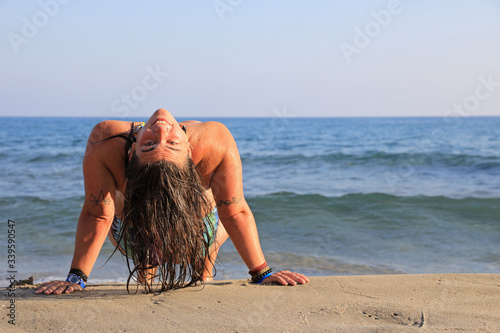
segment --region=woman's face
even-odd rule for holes
[[[143,128],[139,130],[136,140],[132,147],[141,163],[154,162],[163,160],[176,163],[180,165],[184,163],[189,155],[188,143],[186,134],[178,123],[168,110],[159,109],[150,117]]]

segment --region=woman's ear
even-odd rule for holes
[[[192,158],[192,151],[193,147],[192,146],[189,142],[188,140],[187,145],[188,154],[189,158]]]
[[[129,161],[132,159],[133,153],[134,152],[136,147],[136,143],[134,142],[131,147],[128,151],[128,157]]]

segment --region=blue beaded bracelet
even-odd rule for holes
[[[261,284],[264,279],[272,275],[272,272],[270,272],[268,273],[261,278],[258,282],[255,283],[260,284]]]

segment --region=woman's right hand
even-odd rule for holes
[[[70,282],[64,281],[60,281],[56,280],[58,281],[51,281],[41,284],[35,292],[35,294],[41,294],[39,293],[48,294],[59,294],[64,293],[68,294],[74,291],[79,291],[83,290],[80,285]]]

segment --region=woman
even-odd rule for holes
[[[235,141],[226,127],[220,123],[187,121],[179,124],[167,110],[159,109],[145,123],[133,123],[122,121],[105,121],[98,124],[90,134],[83,162],[85,189],[85,201],[77,225],[74,254],[70,272],[66,281],[52,281],[42,284],[35,293],[54,294],[67,293],[83,289],[107,235],[118,249],[132,259],[134,265],[130,270],[132,276],[145,285],[147,291],[152,291],[152,283],[156,277],[160,280],[160,291],[188,286],[202,280],[206,281],[212,278],[213,266],[219,247],[229,236],[249,270],[253,281],[259,283],[279,283],[283,285],[295,285],[309,282],[305,276],[287,271],[272,274],[266,262],[260,246],[254,218],[243,196],[241,161]]]

